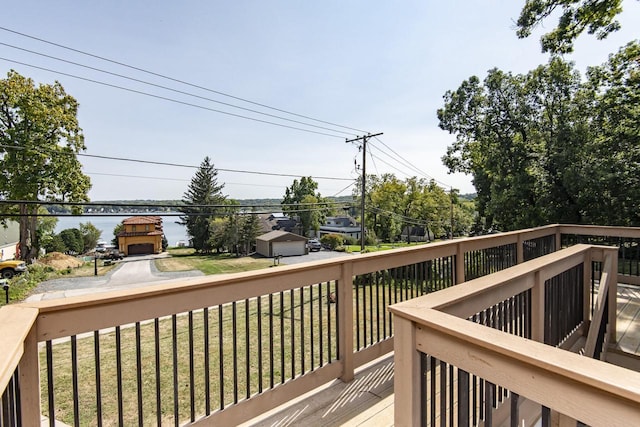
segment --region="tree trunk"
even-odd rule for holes
[[[29,263],[35,256],[37,251],[36,244],[36,238],[37,218],[36,214],[38,209],[38,205],[33,205],[33,212],[30,212],[28,205],[23,203],[19,205],[20,216],[19,221],[19,230],[20,234],[19,241],[19,258]]]

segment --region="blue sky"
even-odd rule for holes
[[[491,67],[522,74],[549,59],[539,51],[539,31],[525,41],[516,38],[514,24],[524,1],[333,1],[314,2],[260,1],[207,2],[127,1],[94,2],[25,0],[4,4],[0,26],[18,32],[234,96],[317,119],[373,133],[384,132],[379,141],[373,140],[366,168],[371,173],[394,173],[401,178],[409,176],[432,177],[447,187],[458,188],[462,193],[473,192],[470,176],[448,174],[440,159],[455,137],[439,129],[435,111],[442,106],[442,96],[473,74],[483,78]],[[199,108],[104,86],[0,59],[2,76],[11,68],[44,84],[58,80],[80,103],[79,120],[84,132],[88,154],[197,166],[209,155],[217,168],[307,176],[343,178],[339,180],[317,179],[323,196],[351,194],[350,181],[358,175],[354,165],[362,162],[357,146],[345,143],[345,138],[363,133],[316,122],[310,122],[339,132],[309,127],[228,107],[201,98],[208,98],[305,122],[311,121],[170,81],[5,31],[0,29],[0,57],[35,65],[203,107]],[[90,176],[93,186],[89,194],[92,200],[137,199],[181,199],[196,169],[82,157],[84,172]],[[626,0],[620,20],[624,29],[601,42],[588,35],[581,36],[571,57],[579,69],[605,62],[608,55],[637,36],[640,25],[640,2]],[[225,183],[224,193],[233,198],[281,198],[294,178],[220,171],[219,181]],[[28,49],[200,96],[196,98],[35,55],[5,45]],[[319,135],[216,113],[206,109],[216,109],[334,135]]]

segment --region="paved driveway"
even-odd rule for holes
[[[117,267],[104,276],[56,279],[43,282],[37,287],[27,301],[34,301],[45,300],[125,288],[140,287],[145,286],[151,283],[156,283],[184,278],[201,276],[204,274],[197,270],[174,272],[160,272],[155,267],[154,259],[168,257],[167,253],[163,254],[127,257],[118,263]],[[285,265],[343,257],[353,255],[348,253],[321,250],[317,252],[311,252],[306,255],[285,257],[280,260],[280,264]]]

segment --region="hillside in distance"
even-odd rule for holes
[[[177,207],[184,203],[180,200],[113,200],[111,201],[94,201],[88,206],[82,206],[84,213],[154,213],[173,212],[177,211]],[[262,207],[268,207],[277,212],[282,199],[242,199],[236,201],[239,205],[259,208]],[[57,205],[47,205],[46,208],[50,214],[69,214],[71,211],[71,206],[67,205]],[[340,197],[328,197],[331,201],[348,204],[353,203],[353,198],[350,196],[342,196]]]

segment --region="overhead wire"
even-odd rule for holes
[[[374,138],[389,150],[397,156],[402,160],[414,170],[419,172],[428,179],[433,180],[443,186],[451,188],[452,186],[438,180],[434,177],[430,175],[423,171],[408,160],[399,154],[385,143],[381,139],[376,136]]]
[[[116,73],[57,57],[39,52],[0,42],[1,45],[33,54],[56,60],[62,62],[92,70],[107,74],[132,81],[169,91],[220,104],[226,106],[282,120],[329,131],[342,133],[354,136],[355,134],[326,127],[312,124],[272,114],[267,113],[217,100],[188,92],[150,82]]]
[[[362,130],[326,121],[278,108],[239,97],[191,83],[182,80],[134,66],[84,51],[70,47],[44,39],[4,27],[0,26],[0,30],[15,34],[57,47],[101,60],[134,70],[158,77],[178,83],[227,97],[254,105],[291,115],[334,126],[359,132],[367,132]]]
[[[297,127],[274,122],[216,109],[195,104],[188,102],[175,99],[164,96],[153,94],[138,90],[96,80],[56,70],[2,57],[0,59],[2,60],[53,73],[113,88],[150,97],[167,101],[204,110],[261,123],[309,133],[343,139],[345,137],[341,136]]]
[[[145,164],[168,166],[194,169],[198,169],[199,166],[183,164],[168,162],[164,162],[130,158],[89,154],[85,153],[59,153],[85,157],[112,160],[131,162]],[[234,173],[254,174],[266,176],[289,177],[299,178],[305,176],[304,174],[290,174],[255,171],[235,169],[221,168],[213,167],[218,171]],[[341,181],[353,181],[353,178],[345,178],[322,176],[311,176],[312,179],[334,180]],[[26,150],[26,148],[4,144],[0,144],[0,148],[22,150]],[[34,150],[45,153],[48,151],[37,148],[33,148]]]

